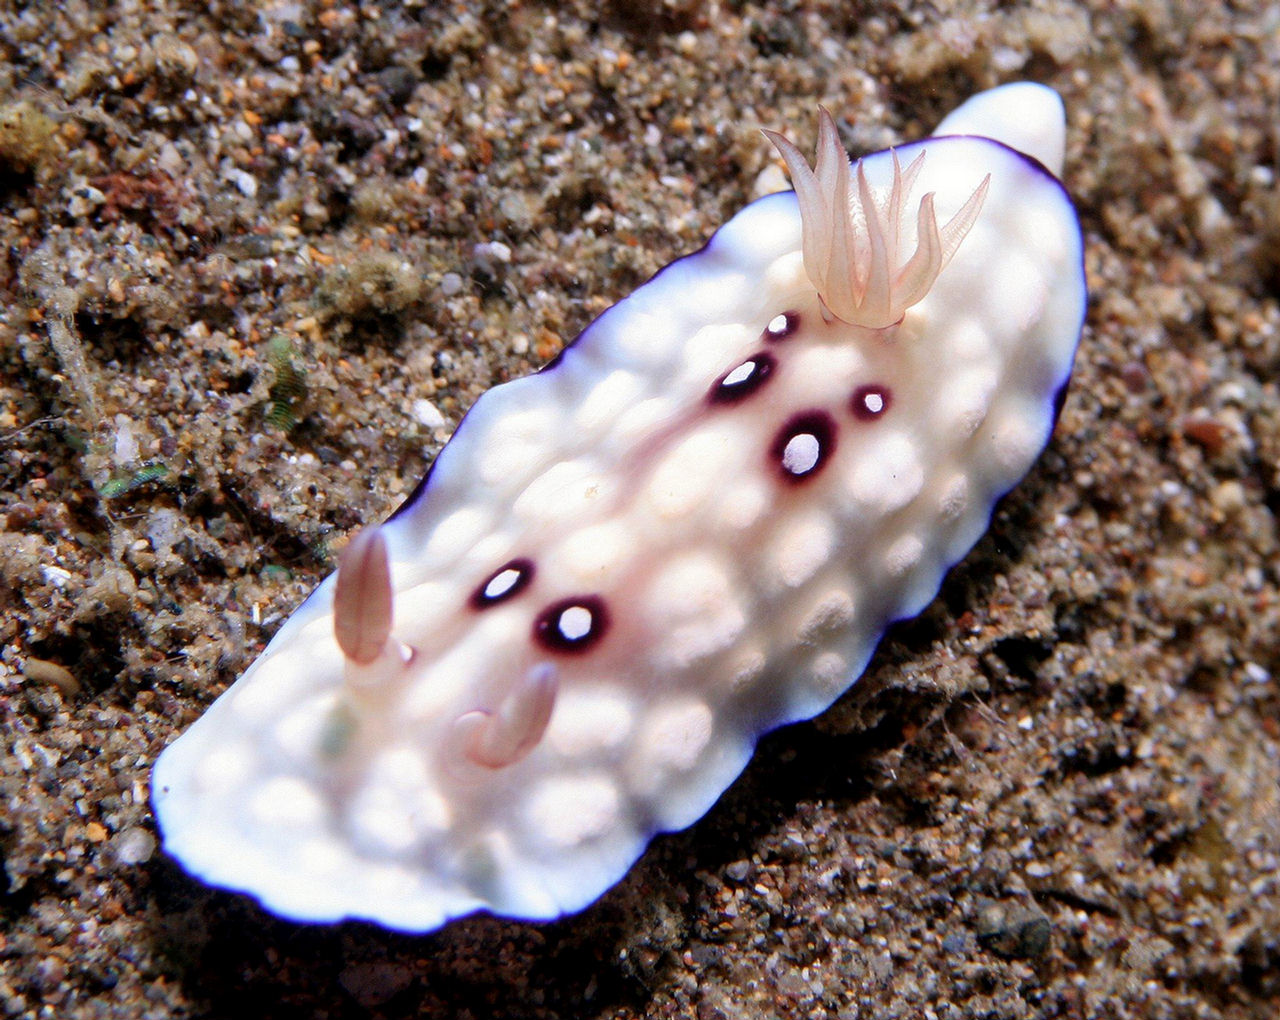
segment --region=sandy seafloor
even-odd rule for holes
[[[1269,3],[699,4],[674,0],[646,4],[4,3],[0,21],[0,1015],[7,1017],[1120,1018],[1275,1017],[1280,1010],[1280,393],[1280,9]],[[744,776],[692,830],[659,839],[623,882],[582,914],[543,926],[476,917],[419,938],[361,925],[301,927],[191,880],[159,851],[147,799],[150,763],[248,663],[358,525],[383,519],[412,488],[463,412],[488,385],[529,372],[661,265],[693,248],[780,173],[758,127],[781,128],[809,149],[819,100],[836,112],[855,154],[918,135],[972,91],[1022,77],[1053,84],[1069,106],[1068,185],[1082,213],[1092,300],[1072,388],[1051,447],[923,616],[886,640],[861,683],[825,717],[766,738]]]

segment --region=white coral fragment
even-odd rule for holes
[[[819,137],[814,168],[810,168],[799,149],[780,133],[764,131],[786,162],[801,210],[803,261],[807,275],[827,308],[837,319],[874,330],[896,324],[910,307],[925,297],[979,216],[990,182],[989,173],[945,226],[938,227],[932,191],[923,197],[916,208],[915,251],[905,260],[902,253],[908,242],[909,195],[925,161],[923,151],[903,170],[893,152],[893,182],[886,195],[876,196],[868,183],[860,159],[852,169],[829,111],[820,107]]]

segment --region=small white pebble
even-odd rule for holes
[[[103,191],[84,183],[69,189],[70,198],[67,207],[68,214],[74,217],[82,217],[91,213],[106,201],[106,197]]]
[[[1249,170],[1249,176],[1252,182],[1258,186],[1264,188],[1270,188],[1275,179],[1274,171],[1268,166],[1264,164],[1258,164]]]
[[[236,187],[245,197],[252,198],[256,196],[258,187],[258,182],[251,174],[236,167],[225,172],[226,179]]]
[[[125,414],[117,414],[114,419],[116,427],[114,458],[117,464],[124,466],[132,464],[139,458],[139,445],[133,432],[131,420]]]
[[[171,176],[176,178],[185,171],[186,162],[176,146],[171,142],[165,142],[156,157],[156,165],[158,169]]]
[[[72,576],[70,572],[63,568],[47,564],[41,564],[40,570],[46,582],[60,589],[64,588],[70,580]]]
[[[1247,495],[1243,485],[1238,480],[1230,479],[1218,484],[1210,493],[1210,499],[1216,509],[1225,514],[1233,514],[1243,509],[1247,503]]]
[[[446,420],[441,412],[431,401],[424,399],[418,399],[413,402],[412,409],[413,417],[418,423],[427,428],[437,428],[443,426]]]
[[[758,174],[753,184],[752,193],[754,199],[790,189],[790,184],[780,166],[770,163]]]
[[[128,867],[146,863],[154,853],[156,846],[155,837],[145,829],[138,827],[130,827],[117,835],[112,842],[112,848],[116,862],[121,865]]]
[[[1257,684],[1266,684],[1271,681],[1272,675],[1269,670],[1256,663],[1250,661],[1243,664],[1243,670],[1246,678],[1250,683]]]
[[[511,249],[501,242],[484,242],[474,246],[472,250],[472,261],[477,268],[486,273],[494,274],[499,266],[507,264],[511,261]]]

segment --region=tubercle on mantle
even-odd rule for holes
[[[903,258],[910,193],[924,165],[925,152],[921,152],[904,170],[893,152],[894,177],[887,195],[876,196],[869,185],[860,159],[852,168],[830,113],[820,106],[816,159],[812,169],[798,148],[778,132],[763,131],[786,163],[801,211],[803,260],[806,273],[821,299],[825,310],[848,324],[880,330],[900,322],[906,310],[924,298],[979,216],[991,181],[988,173],[953,217],[941,228],[937,222],[932,193],[925,194],[916,208],[916,248],[909,258]]]

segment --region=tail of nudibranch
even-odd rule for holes
[[[938,227],[931,192],[921,199],[916,210],[916,251],[904,261],[901,252],[910,193],[923,165],[923,152],[903,171],[894,155],[894,179],[888,194],[878,199],[869,186],[860,161],[852,169],[830,113],[821,107],[815,166],[811,169],[801,152],[781,134],[764,131],[787,164],[801,210],[804,267],[828,311],[847,323],[877,330],[897,323],[908,308],[923,299],[978,217],[990,182],[988,174],[946,226]]]

